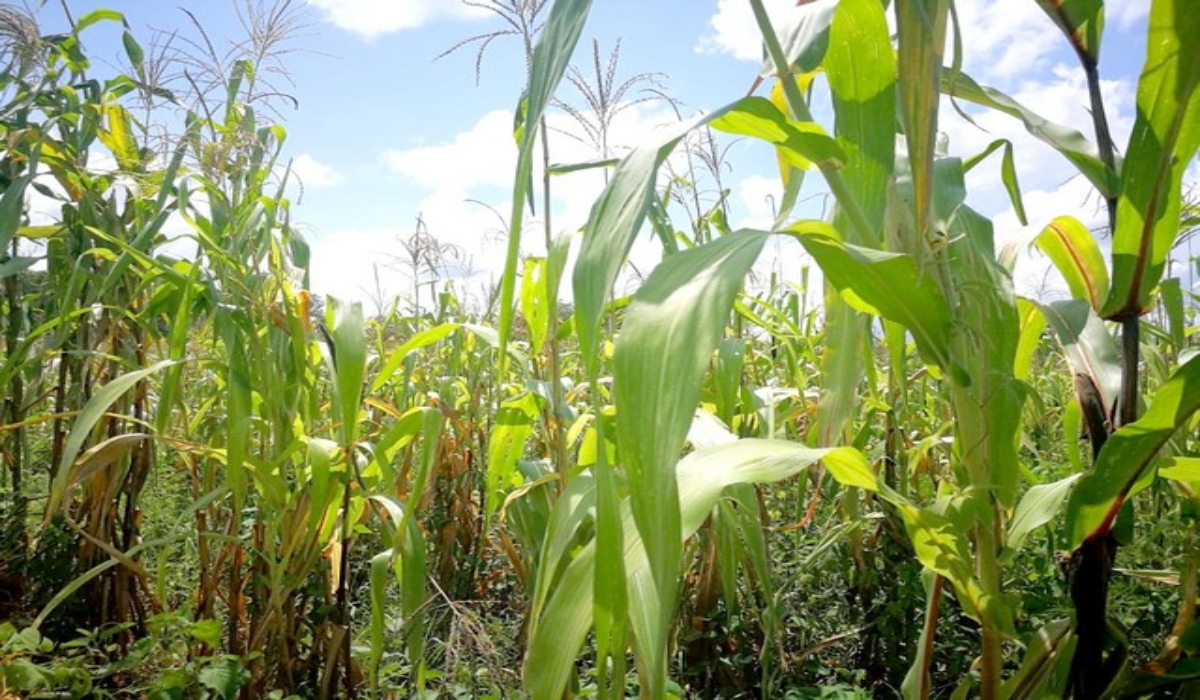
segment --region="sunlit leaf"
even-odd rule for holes
[[[735,295],[770,234],[758,231],[740,231],[664,259],[637,293],[627,312],[614,355],[614,371],[618,441],[628,470],[634,517],[647,552],[661,606],[642,640],[640,661],[648,666],[650,683],[665,683],[667,642],[682,555],[675,468],[699,399],[701,378],[725,329]]]
[[[1073,297],[1086,300],[1098,313],[1109,293],[1109,275],[1104,259],[1094,236],[1081,222],[1070,216],[1060,216],[1047,225],[1034,242],[1051,260],[1064,278]]]
[[[1119,510],[1130,491],[1154,461],[1159,451],[1171,437],[1200,407],[1200,355],[1178,369],[1155,393],[1145,414],[1135,422],[1122,427],[1111,435],[1101,450],[1091,471],[1085,474],[1074,490],[1068,503],[1067,526],[1070,547],[1077,547],[1088,537],[1105,535],[1111,530]]]

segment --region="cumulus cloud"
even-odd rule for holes
[[[372,230],[344,230],[317,237],[313,244],[313,290],[371,302],[378,293],[374,277],[362,271],[379,268],[382,294],[412,295],[402,264],[395,261],[403,252],[402,240],[411,235],[418,214],[431,235],[454,249],[449,251],[442,277],[456,280],[465,294],[481,299],[487,286],[497,280],[504,266],[507,243],[505,222],[512,207],[510,189],[518,151],[512,136],[513,113],[499,110],[484,114],[473,126],[443,141],[386,150],[379,161],[382,167],[422,193],[411,215],[412,225]],[[585,170],[553,178],[552,232],[572,234],[585,223],[593,203],[605,183],[602,170]],[[655,110],[652,105],[637,105],[619,114],[613,124],[609,139],[618,149],[634,145],[657,125],[675,118],[668,112]],[[579,129],[566,114],[550,115],[552,160],[557,163],[585,162],[597,157],[583,141],[568,134]],[[526,215],[522,249],[525,254],[544,254],[542,206],[539,198],[537,216]],[[630,254],[634,264],[645,272],[657,262],[659,243],[643,239]],[[564,296],[569,295],[569,281],[563,287]],[[428,304],[427,291],[422,291],[423,303]]]
[[[479,185],[510,186],[516,162],[517,149],[513,136],[513,117],[510,111],[496,110],[486,114],[467,131],[461,132],[448,142],[402,149],[387,149],[382,156],[383,163],[388,170],[405,176],[420,185],[435,189],[451,187],[458,188],[469,188]]]
[[[762,43],[759,31],[749,4],[743,0],[718,0],[716,12],[709,21],[712,32],[701,37],[696,47],[697,52],[708,54],[727,54],[742,60],[762,61]],[[765,4],[772,19],[772,25],[778,27],[783,14],[796,6],[794,0],[767,0]]]
[[[990,0],[960,0],[956,5],[961,24],[963,44],[968,47],[965,68],[976,77],[1002,83],[1021,77],[1027,71],[1043,67],[1055,50],[1066,46],[1066,40],[1036,3],[994,2]],[[748,3],[743,0],[718,0],[716,11],[709,20],[711,32],[700,37],[695,49],[701,53],[730,55],[741,60],[762,61],[762,45],[758,28]],[[799,11],[794,0],[767,0],[766,5],[776,28],[782,26],[789,12]],[[1140,18],[1138,6],[1146,4],[1137,0],[1126,0],[1118,4],[1117,21],[1124,27]]]
[[[324,19],[338,27],[354,33],[365,39],[372,39],[378,36],[398,31],[418,28],[439,19],[463,19],[487,15],[486,11],[452,0],[306,0],[320,11]]]
[[[342,175],[331,167],[318,161],[309,154],[302,154],[293,159],[291,166],[292,173],[304,188],[319,188],[332,187],[341,183],[343,179]]]

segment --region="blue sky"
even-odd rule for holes
[[[292,0],[306,24],[282,59],[290,80],[280,84],[299,101],[299,109],[283,106],[279,114],[289,133],[286,152],[305,187],[294,192],[294,216],[314,246],[313,285],[316,292],[370,300],[376,266],[385,292],[409,288],[401,272],[390,269],[389,260],[402,252],[397,238],[411,233],[420,214],[433,235],[460,246],[474,271],[471,284],[479,289],[501,269],[500,220],[479,201],[507,213],[515,146],[511,138],[512,110],[524,81],[521,44],[512,37],[496,41],[486,55],[480,83],[476,85],[472,47],[435,61],[435,57],[462,39],[499,28],[497,19],[452,0]],[[590,60],[591,40],[596,39],[605,55],[621,40],[619,78],[654,71],[686,115],[716,108],[745,94],[757,73],[760,51],[746,0],[596,0],[576,62]],[[980,82],[1000,88],[1051,119],[1091,133],[1084,79],[1063,39],[1032,0],[958,0],[969,73]],[[1098,201],[1058,155],[1027,137],[1017,120],[988,113],[975,119],[985,132],[943,108],[943,127],[954,155],[972,155],[997,138],[1010,138],[1017,146],[1017,166],[1031,220],[1029,227],[1020,227],[997,180],[999,161],[980,166],[969,182],[973,205],[995,218],[1000,240],[1017,240],[1035,233],[1056,214],[1075,214],[1089,224],[1101,223]],[[1110,120],[1121,144],[1132,124],[1137,73],[1143,60],[1146,0],[1109,0],[1102,70]],[[156,29],[196,36],[179,6],[190,8],[215,42],[227,42],[243,36],[234,8],[247,0],[181,0],[169,3],[146,0],[68,1],[74,15],[103,6],[122,12],[145,44]],[[766,225],[778,187],[773,153],[757,144],[732,144],[724,184],[730,188],[736,225]],[[553,228],[570,231],[580,226],[601,183],[594,172],[557,180]],[[626,148],[675,114],[663,103],[646,102],[624,111],[614,128],[613,144]],[[89,48],[99,63],[119,61],[119,31],[114,27],[89,32]],[[552,145],[553,161],[588,160],[589,148],[559,134]],[[62,9],[52,2],[40,12],[45,32],[63,27]],[[1044,268],[1031,258],[1018,276],[1019,286],[1039,285]],[[654,259],[653,246],[647,241],[634,255],[648,266]],[[568,85],[558,96],[578,106],[577,96]],[[570,131],[570,120],[561,114],[553,124]],[[773,0],[777,10],[786,10],[791,1]],[[527,235],[533,253],[540,235]]]

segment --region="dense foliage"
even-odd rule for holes
[[[774,28],[760,0],[749,0],[763,35],[770,98],[749,96],[662,131],[614,162],[606,134],[630,87],[657,75],[617,84],[595,48],[596,82],[569,66],[590,8],[588,0],[485,0],[507,29],[462,43],[522,38],[530,75],[521,101],[506,275],[483,309],[461,303],[453,285],[421,284],[442,247],[423,231],[410,240],[413,294],[367,317],[359,304],[309,294],[307,245],[291,224],[282,127],[271,122],[276,48],[293,20],[286,1],[250,12],[251,38],[226,56],[147,52],[126,27],[124,74],[98,80],[80,41],[93,24],[125,21],[106,9],[77,18],[70,33],[46,37],[22,10],[0,6],[5,65],[0,77],[0,417],[0,697],[753,697],[1147,697],[1199,692],[1200,361],[1195,293],[1164,273],[1197,219],[1182,180],[1200,145],[1200,16],[1183,0],[1154,0],[1131,140],[1114,144],[1099,91],[1103,2],[1037,0],[1077,55],[1091,90],[1092,136],[1053,122],[958,70],[951,0],[824,0],[799,6]],[[1104,200],[1109,226],[1097,234],[1069,215],[1052,220],[1035,242],[1062,275],[1071,297],[1051,302],[1016,296],[1010,280],[1015,251],[996,248],[991,221],[967,206],[964,174],[1000,151],[1000,179],[1022,213],[1009,142],[967,159],[948,156],[938,139],[938,104],[949,99],[1013,116],[1075,166]],[[786,194],[772,230],[730,229],[714,132],[763,141],[777,153]],[[585,168],[612,168],[581,236],[559,235],[543,220],[544,256],[522,256],[528,203],[549,201],[555,178]],[[597,162],[552,168],[545,121],[564,76],[585,94],[588,109],[565,107],[597,147]],[[824,303],[812,305],[805,275],[746,281],[772,238],[796,240],[823,275]],[[630,296],[613,296],[635,236],[645,227],[659,236],[664,258]],[[792,213],[815,172],[837,203],[827,221]],[[53,222],[31,221],[31,197],[54,201]],[[817,124],[808,105],[827,93],[834,122]]]

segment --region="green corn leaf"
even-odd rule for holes
[[[1025,655],[1020,668],[1003,686],[1002,696],[1014,700],[1040,700],[1065,697],[1067,693],[1071,663],[1078,639],[1071,621],[1063,619],[1049,623],[1037,631],[1031,641],[1027,643]]]
[[[1009,527],[1007,539],[1003,556],[1008,559],[1015,555],[1029,535],[1039,528],[1053,520],[1061,510],[1079,474],[1074,474],[1053,483],[1036,485],[1029,489],[1021,499],[1014,513]]]
[[[941,91],[957,98],[999,111],[1021,120],[1028,132],[1056,150],[1066,158],[1105,196],[1115,196],[1117,188],[1099,156],[1097,147],[1077,130],[1047,120],[998,90],[977,84],[969,75],[960,72],[953,75],[942,74]]]
[[[145,57],[144,50],[130,31],[127,28],[122,35],[122,43],[127,57],[129,58],[131,65],[139,76],[143,75]]]
[[[1200,483],[1200,457],[1169,457],[1161,460],[1158,470],[1158,475],[1164,478],[1184,483],[1193,484]]]
[[[379,392],[387,383],[403,363],[404,359],[413,351],[443,340],[460,328],[461,324],[449,322],[423,330],[415,334],[392,352],[372,383],[370,391],[374,394]]]
[[[740,483],[767,483],[787,479],[821,459],[835,479],[844,478],[855,484],[875,484],[869,464],[861,453],[849,448],[815,449],[784,441],[748,439],[698,450],[681,459],[677,468],[681,542],[692,535],[707,518],[726,487]],[[561,698],[575,666],[576,658],[591,625],[592,595],[591,581],[595,563],[595,545],[589,543],[569,562],[531,624],[530,640],[524,666],[524,683],[534,700],[557,700]],[[625,566],[629,594],[631,627],[640,650],[645,649],[643,641],[653,635],[652,629],[661,613],[649,560],[633,519],[632,510],[627,499],[623,504]],[[579,506],[588,500],[578,490],[573,495]],[[567,489],[570,493],[581,480],[575,480]]]
[[[525,393],[519,398],[505,402],[496,413],[488,442],[487,461],[487,495],[485,511],[485,522],[489,522],[500,504],[500,499],[507,488],[511,488],[511,479],[515,472],[518,460],[523,456],[526,442],[533,431],[533,423],[539,412],[533,394]]]
[[[1018,313],[1020,320],[1020,334],[1013,371],[1014,376],[1018,381],[1029,382],[1034,356],[1040,344],[1042,334],[1047,324],[1045,317],[1036,303],[1024,298],[1017,298],[1017,305]]]
[[[1094,236],[1081,222],[1070,216],[1060,216],[1047,225],[1034,241],[1038,248],[1049,257],[1066,282],[1073,298],[1086,300],[1098,313],[1109,293],[1109,274],[1102,254]]]
[[[34,172],[15,178],[0,194],[0,250],[7,252],[13,239],[21,227],[24,211],[26,190],[34,178]],[[30,167],[36,169],[36,160]]]
[[[1145,414],[1138,420],[1122,427],[1111,435],[1101,450],[1092,471],[1085,474],[1071,494],[1067,511],[1067,529],[1071,547],[1078,547],[1086,538],[1108,534],[1113,526],[1117,513],[1131,490],[1150,467],[1161,449],[1181,425],[1185,424],[1200,407],[1200,356],[1196,356],[1177,370],[1155,393]]]
[[[524,261],[524,269],[521,277],[520,302],[521,310],[529,333],[531,354],[538,355],[541,351],[547,338],[549,327],[550,300],[549,295],[548,265],[545,257],[527,256]]]
[[[385,632],[387,601],[387,584],[389,580],[392,566],[393,550],[388,549],[372,557],[369,564],[369,596],[371,612],[370,629],[370,656],[368,666],[369,682],[373,692],[377,692],[379,685],[379,667],[385,648],[386,637]]]
[[[84,445],[92,431],[112,405],[139,382],[177,362],[172,360],[163,360],[144,369],[126,373],[114,379],[95,392],[85,405],[73,424],[55,473],[44,515],[44,522],[49,523],[61,506],[68,493],[68,486],[71,472]]]
[[[849,192],[860,205],[868,222],[875,229],[882,232],[887,204],[887,190],[895,161],[896,102],[895,97],[897,66],[883,5],[875,0],[844,0],[838,3],[830,32],[833,37],[824,63],[832,95],[835,118],[835,134],[837,143],[846,154],[845,166],[840,170]],[[866,244],[854,237],[852,227],[838,220],[834,227],[846,234],[849,243]]]
[[[1120,392],[1122,374],[1118,347],[1112,336],[1090,305],[1085,300],[1076,299],[1053,302],[1039,306],[1053,330],[1074,373],[1089,377],[1099,392],[1105,418],[1111,416]]]
[[[984,151],[977,155],[964,161],[963,166],[964,172],[968,172],[980,162],[997,150],[1003,149],[1001,168],[1001,179],[1019,221],[1023,226],[1028,224],[1027,216],[1022,197],[1015,164],[1013,143],[1006,139],[996,139]]]
[[[77,19],[73,28],[75,33],[82,32],[87,28],[98,23],[107,21],[125,23],[125,18],[123,14],[117,11],[109,9],[99,9],[88,12]]]
[[[656,195],[655,184],[658,168],[689,131],[721,119],[725,127],[733,132],[762,137],[775,143],[783,143],[791,150],[816,162],[840,157],[840,151],[832,139],[809,126],[787,119],[769,101],[762,98],[745,98],[696,119],[667,127],[656,133],[656,137],[635,149],[623,159],[592,208],[573,276],[573,288],[576,307],[575,326],[586,368],[596,368],[599,357],[599,327],[608,293],[612,287]]]
[[[846,164],[840,171],[850,195],[859,203],[869,226],[877,232],[884,229],[888,187],[895,164],[896,63],[883,6],[872,0],[847,0],[839,3],[830,31],[832,38],[824,63],[833,99],[836,142],[847,155]],[[825,332],[821,359],[822,399],[818,405],[817,423],[821,443],[837,444],[845,441],[844,432],[858,408],[857,394],[864,368],[862,356],[871,321],[833,293],[825,296]],[[836,230],[845,234],[851,243],[867,244],[852,225],[844,208],[837,208],[832,222]]]
[[[895,9],[897,30],[897,66],[900,89],[901,118],[913,180],[912,206],[916,236],[924,237],[929,231],[934,184],[934,164],[940,94],[937,89],[942,67],[950,0],[897,0]]]
[[[831,0],[817,0],[788,8],[777,28],[777,36],[788,66],[796,73],[808,73],[818,69],[830,43],[830,29],[838,3]],[[760,69],[760,76],[776,76],[778,72],[774,63],[767,57]]]
[[[951,320],[949,307],[933,275],[921,273],[916,262],[908,255],[864,248],[844,243],[832,228],[819,222],[804,222],[790,228],[824,272],[826,279],[842,293],[843,298],[858,309],[901,324],[912,333],[922,354],[927,360],[945,369],[950,369],[949,341]]]
[[[518,110],[517,136],[519,143],[518,161],[514,176],[512,208],[509,223],[509,243],[506,256],[505,271],[501,281],[499,344],[500,348],[499,367],[502,376],[507,365],[507,349],[512,326],[516,280],[520,254],[520,244],[525,202],[532,197],[533,154],[538,141],[537,134],[544,114],[566,71],[591,8],[591,0],[555,0],[535,46],[530,69],[529,82]]]
[[[1147,58],[1138,84],[1137,115],[1121,171],[1116,226],[1113,236],[1112,289],[1100,315],[1112,319],[1139,315],[1150,307],[1150,295],[1158,282],[1179,233],[1181,205],[1181,181],[1186,168],[1200,146],[1200,26],[1200,14],[1189,0],[1154,0],[1149,17]]]
[[[330,358],[335,382],[334,400],[335,412],[341,422],[342,445],[348,450],[358,439],[359,423],[358,419],[364,382],[367,354],[367,344],[361,303],[331,303],[332,325],[330,334],[332,341]]]
[[[1186,318],[1186,311],[1180,279],[1175,276],[1162,281],[1160,288],[1160,295],[1162,306],[1167,315],[1169,336],[1176,354],[1187,349]]]
[[[1093,65],[1098,64],[1104,25],[1104,0],[1037,0],[1038,4],[1064,34],[1079,56]]]
[[[782,155],[796,168],[805,168],[810,162],[838,167],[845,163],[846,155],[835,141],[817,123],[796,121],[789,118],[768,99],[760,97],[748,97],[736,103],[709,121],[709,126],[714,129],[736,135],[753,137],[774,144]]]
[[[770,233],[758,231],[740,231],[667,258],[653,272],[629,305],[614,355],[614,387],[616,399],[618,444],[628,470],[634,517],[647,552],[660,605],[643,638],[640,659],[647,665],[651,696],[661,697],[666,679],[667,644],[681,562],[681,544],[678,501],[674,469],[699,399],[701,378],[725,329],[734,299],[747,272],[754,263]]]
[[[927,568],[946,578],[953,585],[966,614],[978,621],[988,614],[989,602],[984,598],[982,589],[974,577],[970,545],[966,536],[956,521],[929,508],[920,508],[910,505],[900,505],[899,511],[918,560]]]
[[[43,258],[35,257],[15,256],[0,262],[0,279],[19,274],[30,268]]]

